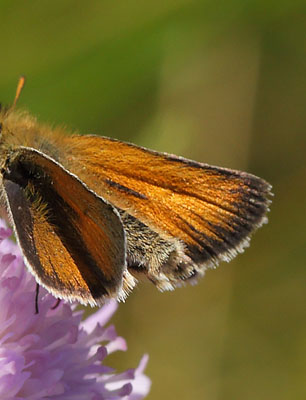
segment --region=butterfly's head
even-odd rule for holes
[[[1,103],[0,105],[0,139],[1,139],[5,130],[6,120],[8,116],[10,108],[11,107],[3,106]]]
[[[3,110],[3,108],[0,108],[0,154],[1,160],[3,157],[3,147],[5,147],[4,143],[5,141],[4,137],[7,135],[5,135],[6,129],[6,114]]]
[[[3,151],[2,149],[7,147],[10,141],[9,137],[10,138],[15,130],[14,128],[15,124],[14,121],[16,121],[17,112],[15,111],[11,108],[5,107],[1,107],[0,110],[0,150],[1,154]]]
[[[5,135],[5,131],[8,129],[7,122],[15,111],[15,108],[20,95],[25,83],[25,77],[21,76],[19,79],[18,83],[14,100],[11,106],[7,107],[0,104],[0,145],[3,143]]]

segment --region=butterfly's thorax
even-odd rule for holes
[[[52,129],[50,126],[38,123],[37,120],[25,112],[10,111],[6,112],[2,111],[0,115],[1,136],[0,137],[0,151],[1,161],[6,154],[20,147],[26,147],[33,148],[47,155],[58,162],[59,159],[64,160],[64,154],[65,150],[62,146],[63,138],[67,135],[67,131],[61,128]]]

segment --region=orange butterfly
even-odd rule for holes
[[[271,186],[263,180],[249,173],[211,166],[164,153],[160,153],[106,137],[70,135],[61,129],[53,129],[39,123],[27,113],[16,111],[14,107],[24,82],[21,77],[13,107],[0,112],[0,139],[2,200],[6,207],[27,266],[39,283],[59,298],[78,301],[84,304],[99,305],[110,297],[124,299],[137,282],[137,277],[143,275],[153,282],[159,290],[171,290],[187,282],[193,282],[209,268],[224,260],[229,261],[248,244],[250,234],[265,222],[271,195]]]

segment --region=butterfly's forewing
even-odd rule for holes
[[[222,259],[230,260],[246,243],[250,233],[264,222],[269,203],[270,185],[261,179],[246,173],[215,167],[162,153],[155,152],[116,140],[94,136],[73,136],[66,139],[66,161],[69,169],[78,175],[93,190],[116,206],[121,208],[152,228],[164,237],[178,239],[186,249],[187,253],[195,263],[210,266]]]
[[[9,161],[3,174],[3,185],[9,210],[18,240],[20,244],[28,265],[40,283],[48,289],[55,295],[64,299],[77,300],[85,304],[99,304],[107,297],[116,297],[121,288],[123,275],[125,267],[125,237],[120,217],[113,207],[92,192],[74,176],[69,173],[53,160],[35,150],[27,148],[23,148],[16,151]]]

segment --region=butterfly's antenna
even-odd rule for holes
[[[11,111],[12,110],[14,109],[19,98],[22,90],[25,84],[25,77],[23,76],[22,75],[19,79],[17,87],[16,92],[15,98],[11,107]]]

